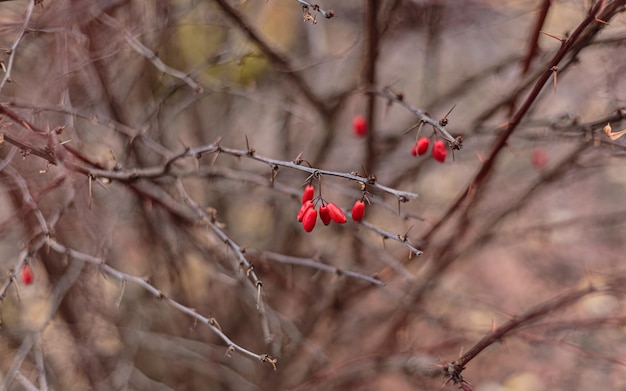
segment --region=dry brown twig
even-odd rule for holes
[[[24,36],[31,18],[37,0],[30,0],[26,10],[26,12],[23,23],[13,44],[9,50],[9,59],[5,69],[3,65],[3,69],[5,73],[4,78],[0,82],[0,91],[2,90],[6,83],[11,81],[11,74],[13,67],[18,46],[20,45]]]

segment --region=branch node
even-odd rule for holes
[[[275,371],[277,370],[277,365],[276,367],[277,361],[277,359],[272,357],[267,354],[264,354],[261,359],[261,362],[268,362],[271,364]]]

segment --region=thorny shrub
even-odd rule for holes
[[[4,277],[0,290],[0,378],[5,389],[109,390],[353,390],[512,389],[625,389],[625,183],[623,172],[625,121],[626,0],[518,1],[327,1],[317,4],[300,0],[118,1],[1,1],[0,108],[1,240]]]

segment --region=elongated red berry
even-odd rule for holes
[[[412,156],[417,156],[418,152],[418,147],[417,143],[415,143],[412,148],[411,151]]]
[[[303,203],[297,215],[297,218],[298,222],[302,222],[306,211],[314,207],[314,206],[313,202],[309,201],[305,202],[307,203]]]
[[[354,205],[352,209],[352,216],[353,220],[357,221],[361,221],[364,215],[365,209],[365,205],[364,201],[360,200],[357,200]]]
[[[313,200],[314,196],[315,188],[311,185],[307,185],[304,190],[302,197],[302,204],[303,204],[309,201]]]
[[[25,264],[22,268],[21,273],[21,277],[24,284],[28,285],[32,283],[34,275],[31,266],[27,264]]]
[[[366,121],[364,117],[360,115],[353,117],[353,123],[352,121],[353,129],[353,133],[355,136],[362,137],[366,135],[367,131],[367,125]]]
[[[430,140],[426,137],[423,137],[418,140],[416,145],[417,147],[416,149],[417,155],[422,155],[426,153],[428,149],[430,144]]]
[[[317,219],[317,212],[318,211],[313,208],[309,208],[305,213],[302,222],[303,227],[306,232],[311,232],[315,226]]]
[[[328,211],[330,216],[333,221],[339,224],[344,224],[347,220],[345,215],[343,211],[335,204],[331,202],[327,204]]]
[[[445,161],[447,154],[447,150],[445,145],[443,141],[439,140],[438,140],[434,142],[433,146],[432,155],[435,160],[441,163]]]
[[[320,208],[319,214],[320,218],[324,224],[325,225],[326,225],[330,224],[331,220],[330,213],[327,205],[322,205]]]

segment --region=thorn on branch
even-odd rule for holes
[[[253,264],[250,264],[248,268],[246,270],[246,277],[250,277],[250,274],[253,272],[255,268]],[[242,254],[246,253],[243,250],[242,249]],[[242,262],[242,266],[244,266],[243,264]]]
[[[567,39],[565,38],[554,35],[551,34],[543,31],[540,32],[562,43],[562,44],[566,42]]]
[[[609,23],[597,17],[595,17],[594,20],[599,23],[606,25],[609,25]]]
[[[405,203],[409,201],[407,197],[403,196],[398,196],[397,199],[398,215],[400,215],[401,211],[401,203]]]
[[[557,83],[557,78],[558,66],[553,66],[551,69],[553,76],[554,92],[556,95]]]
[[[215,208],[209,207],[205,209],[207,213],[210,217],[210,222],[213,224],[215,224],[217,220],[217,211]]]
[[[612,140],[610,141],[615,141],[621,137],[625,134],[626,134],[626,129],[620,130],[622,131],[613,132],[610,123],[606,123],[608,124],[603,128],[603,133]]]
[[[255,149],[250,147],[249,142],[247,135],[245,137],[246,143],[247,155],[249,156],[253,156],[256,151],[255,150]]]
[[[453,111],[456,106],[456,104],[454,104],[447,114],[439,121],[439,124],[444,127],[448,124],[448,118],[447,118],[452,111]]]
[[[275,180],[275,179],[277,176],[279,168],[279,166],[275,164],[272,165],[272,170],[270,179],[270,183],[272,187],[273,187]]]
[[[222,331],[222,330],[221,326],[218,321],[214,318],[210,318],[209,321],[209,325],[216,327],[221,333]]]
[[[297,165],[301,165],[304,161],[302,158],[303,151],[295,158],[297,159],[294,159],[293,163]]]
[[[459,136],[456,136],[453,142],[449,142],[449,147],[453,150],[458,150],[462,149],[463,138],[461,135],[457,135]]]
[[[466,368],[462,366],[455,361],[448,363],[443,366],[443,372],[447,379],[442,387],[446,385],[450,382],[452,382],[460,389],[464,391],[471,391],[470,383],[463,379],[461,373]]]
[[[263,362],[268,362],[271,364],[275,371],[277,370],[277,365],[276,367],[277,361],[278,360],[272,357],[267,354],[264,354],[261,360]]]

